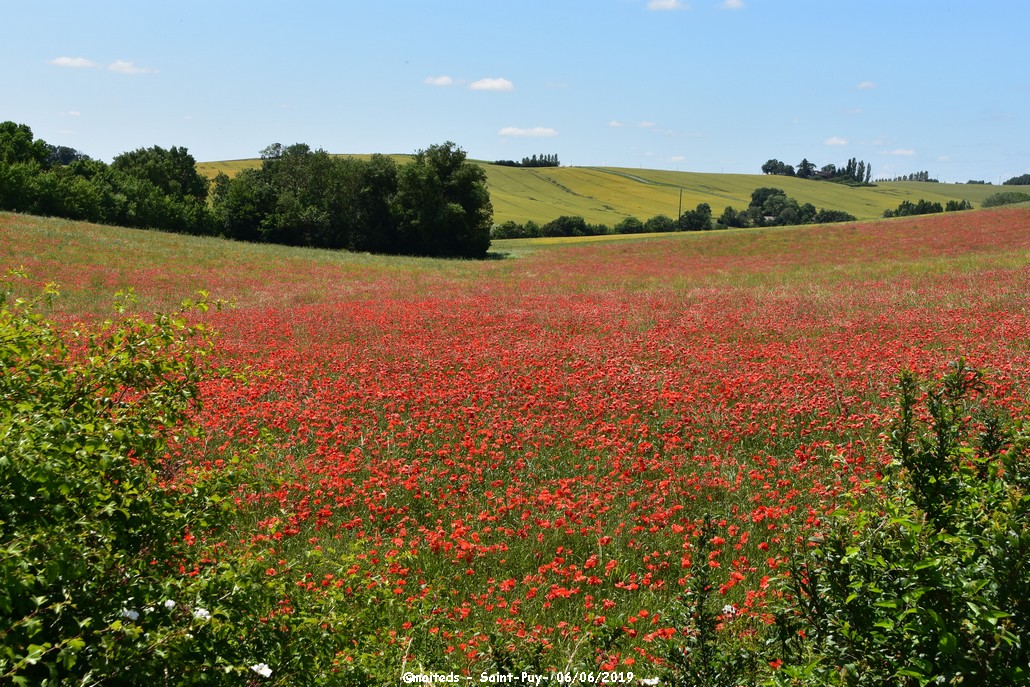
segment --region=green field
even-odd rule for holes
[[[703,202],[709,204],[716,218],[727,207],[746,209],[754,189],[765,186],[780,188],[801,203],[810,203],[819,208],[843,210],[863,220],[882,217],[884,210],[896,208],[902,201],[924,199],[944,204],[950,200],[967,200],[976,207],[987,197],[1002,190],[1030,191],[1029,187],[932,183],[922,182],[886,182],[867,187],[850,187],[846,185],[781,176],[684,172],[607,167],[517,168],[481,163],[486,171],[496,223],[512,220],[522,223],[528,220],[543,223],[562,215],[578,215],[590,222],[612,226],[630,215],[643,220],[658,214],[676,217],[681,209],[688,210]],[[220,172],[232,175],[245,168],[259,166],[260,159],[197,163],[198,171],[211,179]],[[401,164],[412,156],[392,155]]]

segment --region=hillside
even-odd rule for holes
[[[728,205],[742,210],[749,202],[752,191],[760,187],[778,187],[802,203],[812,203],[815,207],[847,211],[862,220],[882,217],[884,210],[896,208],[902,201],[924,199],[944,204],[949,200],[967,200],[976,207],[987,197],[1004,189],[1030,191],[1030,187],[904,182],[886,182],[868,187],[855,187],[783,176],[701,173],[607,167],[565,167],[515,168],[480,162],[486,170],[496,222],[533,220],[541,224],[562,215],[580,215],[589,222],[613,225],[629,215],[644,219],[661,213],[675,218],[680,210],[692,209],[699,203],[708,203],[717,217]],[[259,166],[260,159],[197,163],[197,170],[211,179],[220,172],[232,175],[245,168]],[[394,155],[398,162],[406,162],[411,156]]]

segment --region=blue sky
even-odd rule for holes
[[[37,137],[107,160],[124,151],[155,145],[187,147],[199,161],[254,157],[268,144],[302,142],[337,153],[406,153],[451,139],[477,159],[521,158],[536,153],[555,153],[563,163],[755,174],[770,157],[796,165],[804,156],[820,166],[856,157],[872,164],[874,178],[926,170],[943,181],[1001,180],[1030,171],[1030,72],[1026,67],[1030,2],[1015,0],[364,0],[268,2],[257,0],[1,1],[3,24],[0,48],[0,118],[30,125]]]

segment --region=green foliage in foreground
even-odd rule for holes
[[[229,467],[212,474],[185,474],[185,466],[168,461],[168,447],[187,432],[197,404],[203,357],[210,346],[204,326],[187,322],[187,310],[208,308],[206,298],[151,321],[129,318],[92,327],[59,328],[38,312],[55,293],[51,287],[36,300],[13,299],[11,280],[0,284],[0,478],[0,685],[97,685],[246,684],[248,680],[281,685],[347,684],[348,677],[361,682],[371,679],[362,668],[365,642],[355,627],[369,627],[374,604],[360,608],[354,617],[338,610],[346,587],[299,593],[289,560],[272,576],[251,545],[213,550],[201,541],[229,533],[235,511],[229,494],[241,469]],[[346,564],[347,552],[320,551]]]
[[[880,485],[883,511],[841,509],[810,551],[800,553],[779,585],[782,595],[771,626],[745,625],[732,606],[722,607],[707,565],[709,532],[703,528],[698,538],[688,588],[668,611],[678,630],[668,641],[667,684],[812,686],[821,687],[968,685],[1008,686],[1030,684],[1030,471],[1030,434],[1021,420],[1002,415],[984,400],[983,375],[959,362],[936,384],[922,385],[912,373],[904,373],[899,381],[898,416],[889,440],[893,462]]]
[[[784,660],[791,662],[775,675],[777,684],[924,686],[930,684],[1016,685],[1030,683],[1030,434],[1020,421],[1002,417],[982,402],[982,374],[958,362],[937,386],[921,387],[913,375],[905,373],[899,383],[898,417],[889,442],[895,462],[884,484],[883,512],[853,512],[842,516],[807,561],[796,568],[790,581],[796,606],[784,615]]]

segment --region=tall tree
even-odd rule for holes
[[[465,152],[451,141],[418,151],[413,162],[401,168],[398,183],[397,203],[400,213],[399,237],[406,249],[419,254],[454,257],[484,257],[489,247],[493,211],[488,192],[485,172],[482,168],[467,161]]]
[[[31,128],[24,124],[18,124],[12,121],[0,122],[0,163],[14,164],[19,163],[34,163],[45,167],[50,154],[50,146],[42,139],[34,140]]]
[[[173,146],[168,151],[158,146],[123,153],[114,158],[111,166],[114,170],[151,183],[164,195],[183,200],[191,198],[197,201],[206,202],[209,185],[207,179],[196,171],[196,161],[186,148]]]

